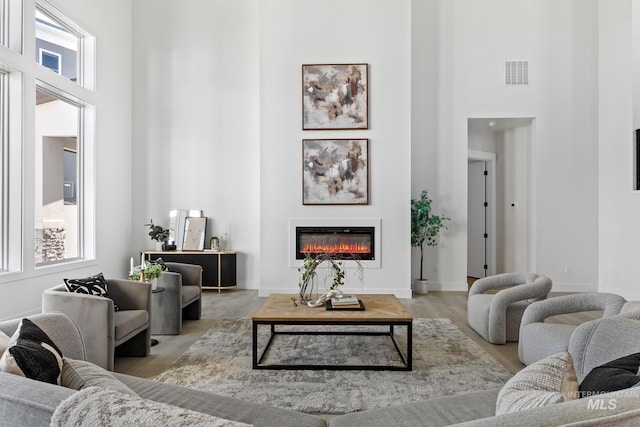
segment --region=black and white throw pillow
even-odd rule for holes
[[[168,267],[166,265],[164,261],[161,257],[158,258],[150,262],[153,264],[156,264],[161,266],[162,271],[168,271]]]
[[[27,318],[21,320],[19,327],[10,339],[9,345],[0,359],[0,371],[15,374],[36,380],[59,385],[63,363],[61,351],[44,331]]]
[[[64,279],[65,286],[68,292],[73,292],[110,298],[107,289],[107,283],[102,273],[85,278],[75,279]],[[119,311],[119,306],[114,302],[115,311]]]

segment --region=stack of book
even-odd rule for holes
[[[345,295],[341,297],[334,297],[330,299],[332,309],[361,309],[361,303],[355,295]]]

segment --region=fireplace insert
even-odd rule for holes
[[[347,260],[356,257],[361,260],[375,260],[374,227],[322,227],[318,226],[310,227],[306,227],[296,227],[296,259],[304,259],[307,254],[331,253],[336,256]]]

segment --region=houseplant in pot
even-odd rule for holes
[[[419,294],[424,294],[428,293],[428,279],[424,279],[423,272],[424,252],[425,246],[437,246],[438,242],[437,237],[442,229],[447,229],[446,222],[452,218],[442,214],[434,214],[431,207],[432,201],[428,196],[428,190],[423,190],[419,199],[411,199],[411,246],[420,248],[420,278],[413,281],[413,291]]]
[[[144,225],[149,228],[148,234],[152,240],[156,242],[156,250],[164,250],[163,246],[167,243],[166,242],[170,235],[170,230],[162,227],[158,225],[154,225],[152,218],[149,223]]]

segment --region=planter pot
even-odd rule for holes
[[[156,290],[158,285],[158,278],[155,278],[150,281],[150,282],[152,290]]]
[[[419,294],[428,294],[429,291],[428,286],[428,279],[421,280],[419,279],[414,279],[412,289],[414,293]]]

